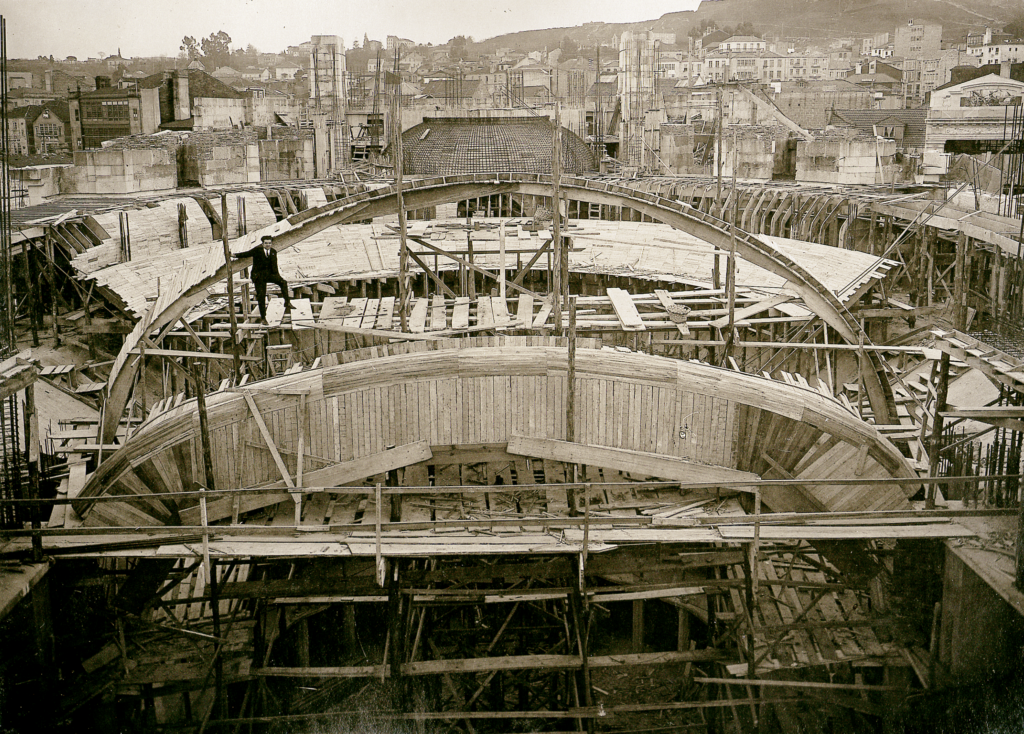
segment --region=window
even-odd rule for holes
[[[126,120],[129,116],[127,99],[123,101],[120,100],[116,101],[102,102],[104,110],[104,118],[112,120]]]

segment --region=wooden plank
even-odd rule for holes
[[[277,297],[269,299],[267,306],[267,314],[266,318],[268,326],[273,327],[280,327],[285,314],[284,303],[284,299]]]
[[[687,482],[740,481],[756,481],[760,478],[755,474],[717,466],[711,466],[685,460],[666,457],[651,453],[601,446],[596,446],[573,443],[552,439],[545,439],[516,435],[509,440],[507,453],[599,467],[605,467],[621,471]],[[742,492],[744,488],[734,488]]]
[[[419,298],[414,301],[409,318],[409,328],[412,333],[423,333],[426,329],[426,323],[429,301],[425,298]]]
[[[469,327],[469,319],[470,303],[468,297],[456,297],[455,302],[452,320],[452,329],[464,329]]]
[[[661,305],[668,311],[675,305],[671,295],[668,291],[661,289],[656,289],[655,294]],[[685,323],[677,324],[677,329],[682,336],[687,337],[691,335],[688,327]]]
[[[533,297],[526,294],[521,294],[518,299],[518,304],[516,314],[516,325],[525,328],[531,328],[533,321]]]
[[[302,298],[298,299],[292,299],[291,323],[295,329],[310,329],[315,323],[312,312],[311,303],[308,298]]]
[[[430,309],[430,321],[429,330],[434,331],[444,331],[447,327],[445,298],[439,294],[435,294],[432,298],[432,303]]]
[[[345,297],[340,297],[330,296],[324,299],[323,304],[320,310],[317,322],[323,324],[327,324],[336,321],[341,323],[344,315],[348,313],[350,308]]]
[[[380,305],[380,301],[377,299],[368,299],[366,307],[364,311],[363,317],[360,323],[360,328],[369,329],[375,328],[377,315]],[[294,315],[293,317],[293,324],[294,322]]]
[[[477,326],[484,328],[492,328],[495,326],[491,300],[490,296],[479,296],[477,303]]]
[[[794,299],[794,296],[782,294],[774,296],[749,306],[735,310],[734,323]],[[724,316],[714,321],[710,322],[710,326],[717,328],[727,327],[729,320],[728,316]]]
[[[972,537],[977,534],[962,526],[951,523],[937,524],[877,525],[809,525],[790,526],[776,525],[761,525],[760,536],[762,540],[819,540],[826,539],[845,540],[891,538],[929,538]],[[754,536],[754,525],[719,525],[718,529],[723,538],[741,540],[752,540]]]
[[[617,317],[623,329],[627,331],[641,331],[646,329],[642,319],[629,293],[623,289],[615,288],[607,288],[607,294]]]
[[[491,671],[545,669],[552,670],[582,668],[583,661],[578,655],[568,655],[545,654],[541,655],[499,656],[416,661],[401,664],[402,675],[429,675],[457,673],[482,673]],[[612,667],[646,665],[676,664],[684,662],[700,662],[721,659],[723,654],[713,649],[691,651],[626,654],[588,657],[588,663],[593,667]],[[267,667],[253,670],[251,674],[262,677],[310,677],[333,678],[386,677],[391,675],[390,665],[366,665],[361,666],[327,667]]]
[[[145,348],[146,356],[182,357],[183,358],[232,360],[234,356],[230,353],[196,352],[182,350],[160,349]],[[241,361],[261,361],[260,357],[241,355]],[[137,347],[129,353],[137,355],[141,353]],[[103,385],[103,383],[93,383]]]
[[[353,328],[361,328],[362,320],[369,299],[365,298],[356,298],[351,301],[349,305],[351,309],[342,322],[343,326]]]
[[[393,296],[381,299],[375,324],[373,328],[380,330],[387,330],[392,328],[394,307],[396,299]]]
[[[545,328],[547,321],[553,310],[553,304],[551,298],[545,298],[542,302],[539,312],[532,325],[534,329]]]
[[[491,301],[494,318],[495,327],[500,328],[509,326],[512,322],[507,306],[507,301],[500,297],[492,297]]]
[[[419,441],[305,473],[304,484],[309,487],[328,486],[338,486],[362,480],[369,477],[433,458],[427,441]],[[240,512],[247,512],[279,503],[290,496],[284,490],[280,493],[254,496],[240,495]],[[231,516],[234,498],[228,497],[207,502],[208,517],[210,522]],[[180,513],[184,524],[195,524],[199,516],[199,508],[188,508]],[[287,489],[281,481],[267,486],[268,489]]]

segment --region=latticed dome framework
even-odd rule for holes
[[[490,172],[551,173],[553,124],[548,117],[506,118],[429,118],[403,133],[404,173],[411,175],[454,175]],[[572,175],[597,170],[595,157],[584,141],[569,130],[563,128],[561,161],[563,174]]]

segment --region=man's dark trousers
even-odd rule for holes
[[[234,256],[238,259],[252,258],[251,276],[254,284],[259,308],[262,319],[266,320],[266,289],[268,283],[274,283],[280,288],[287,310],[291,307],[287,283],[280,274],[278,268],[277,252],[271,248],[268,255],[262,245]]]
[[[287,283],[279,274],[265,279],[253,279],[255,291],[260,313],[262,319],[266,320],[266,296],[268,283],[273,283],[278,285],[285,300],[285,304],[286,308],[290,308],[290,301],[287,288]]]

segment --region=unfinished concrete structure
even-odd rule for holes
[[[63,692],[59,712],[0,702],[14,718],[141,731],[218,727],[526,731],[787,731],[827,727],[847,731],[894,725],[959,682],[1015,669],[1022,595],[1001,573],[1018,571],[992,533],[1014,533],[1019,501],[1019,423],[1024,361],[967,333],[972,320],[995,324],[1021,318],[1022,273],[1011,218],[964,210],[940,188],[911,188],[885,180],[844,187],[797,181],[568,175],[591,156],[546,121],[522,123],[527,170],[429,171],[404,179],[406,160],[444,167],[443,155],[483,156],[508,140],[452,134],[441,119],[405,135],[394,182],[360,177],[195,189],[119,202],[76,197],[22,214],[9,250],[22,275],[14,284],[26,317],[23,334],[93,351],[88,365],[46,364],[28,350],[0,364],[4,422],[28,426],[4,456],[26,456],[28,484],[4,484],[0,554],[31,563],[0,571],[0,606],[12,631],[33,620],[4,661],[3,680]],[[231,259],[271,233],[293,292],[291,314],[272,298],[265,325],[257,322],[244,262]],[[823,138],[783,125],[813,157],[837,167],[856,165],[863,138]],[[984,456],[976,451],[987,428],[965,436],[942,427],[961,418],[995,423],[997,433]],[[998,386],[998,406],[956,395],[972,375]],[[44,403],[42,384],[91,398],[81,412]],[[43,301],[31,288],[33,273],[64,285],[72,302]],[[971,648],[969,633],[980,622],[1002,624],[1000,633]],[[691,131],[664,125],[684,157]],[[288,157],[256,154],[289,176]]]

